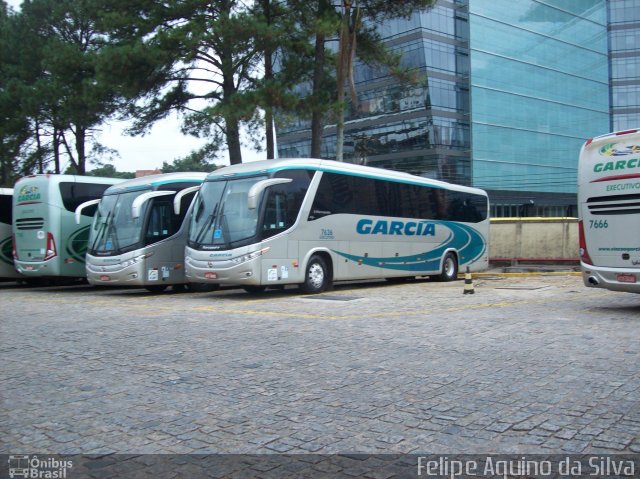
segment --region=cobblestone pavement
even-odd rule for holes
[[[377,282],[343,286],[319,296],[300,296],[294,289],[251,296],[239,290],[154,295],[138,290],[95,289],[88,286],[36,288],[0,286],[0,454],[212,453],[512,453],[640,453],[640,295],[586,289],[577,275],[548,276],[475,279],[475,295],[463,295],[463,282],[441,283],[422,281],[396,285]]]

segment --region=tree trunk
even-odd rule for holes
[[[265,108],[265,120],[264,118],[265,127],[266,147],[267,159],[271,159],[275,158],[275,143],[273,127],[273,105],[269,93],[266,100],[267,104]],[[268,89],[270,88],[274,77],[273,70],[273,49],[267,41],[264,51],[264,66],[265,70],[264,75],[264,79]],[[263,11],[267,24],[271,25],[271,17],[270,4],[271,0],[263,0],[262,3]]]
[[[343,6],[341,24],[339,38],[339,48],[337,62],[337,71],[336,75],[337,85],[336,138],[336,161],[343,161],[344,125],[344,111],[345,107],[344,102],[344,94],[345,80],[349,63],[350,48],[349,21],[351,9],[351,0],[343,0]]]
[[[40,136],[39,122],[36,117],[35,124],[35,128],[36,146],[38,166],[38,173],[42,174],[44,171],[43,157],[43,153]],[[55,136],[55,129],[54,134]]]
[[[86,152],[85,147],[86,133],[86,129],[81,126],[76,126],[75,133],[75,146],[77,155],[76,172],[79,175],[86,175]]]
[[[230,162],[233,165],[242,163],[242,158],[239,122],[236,118],[225,118],[226,130],[226,137],[229,154]]]
[[[311,125],[311,147],[310,156],[313,158],[321,158],[321,151],[322,135],[324,127],[323,121],[324,117],[322,110],[322,106],[317,104],[320,100],[320,94],[323,88],[324,80],[325,54],[325,47],[326,35],[320,31],[315,38],[315,60],[313,78],[313,91],[312,96],[314,100],[314,105],[312,110]],[[326,0],[319,0],[317,18],[321,19],[331,6]]]
[[[54,162],[54,169],[55,173],[60,173],[60,137],[63,133],[56,127],[54,127],[53,134],[53,142],[52,142]]]

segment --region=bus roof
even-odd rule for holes
[[[214,171],[207,176],[208,181],[231,176],[240,176],[264,173],[270,173],[290,169],[305,169],[340,173],[357,176],[379,179],[457,190],[486,195],[485,191],[480,189],[461,185],[453,184],[438,180],[414,175],[408,173],[368,166],[359,165],[329,160],[306,158],[293,158],[289,159],[266,160],[232,165]]]
[[[118,183],[124,181],[123,179],[106,177],[76,175],[54,174],[47,173],[45,174],[35,174],[26,176],[20,179],[16,182],[16,186],[20,182],[36,179],[49,181],[57,183],[64,182],[80,182],[87,183],[110,184]]]
[[[167,184],[181,182],[187,182],[200,183],[204,181],[208,174],[203,172],[173,172],[175,173],[170,173],[151,175],[141,177],[127,180],[117,184],[109,188],[105,191],[105,195],[110,194],[119,193],[125,190],[134,189],[147,186],[150,187],[154,187]]]

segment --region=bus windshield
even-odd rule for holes
[[[189,233],[189,243],[196,245],[217,247],[214,249],[228,248],[240,241],[255,237],[257,233],[258,215],[258,209],[248,209],[248,193],[251,186],[257,182],[266,178],[266,176],[255,176],[255,177],[205,182],[202,186],[196,200],[193,211]]]
[[[93,221],[89,241],[89,251],[96,253],[107,253],[118,254],[124,250],[140,243],[142,234],[142,222],[149,202],[144,203],[139,217],[133,219],[132,214],[132,203],[139,195],[150,190],[138,190],[124,193],[103,196]]]

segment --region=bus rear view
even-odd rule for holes
[[[615,291],[640,293],[640,130],[628,130],[604,135],[588,140],[581,150],[579,162],[578,189],[580,249],[581,268],[585,286],[604,288]]]

